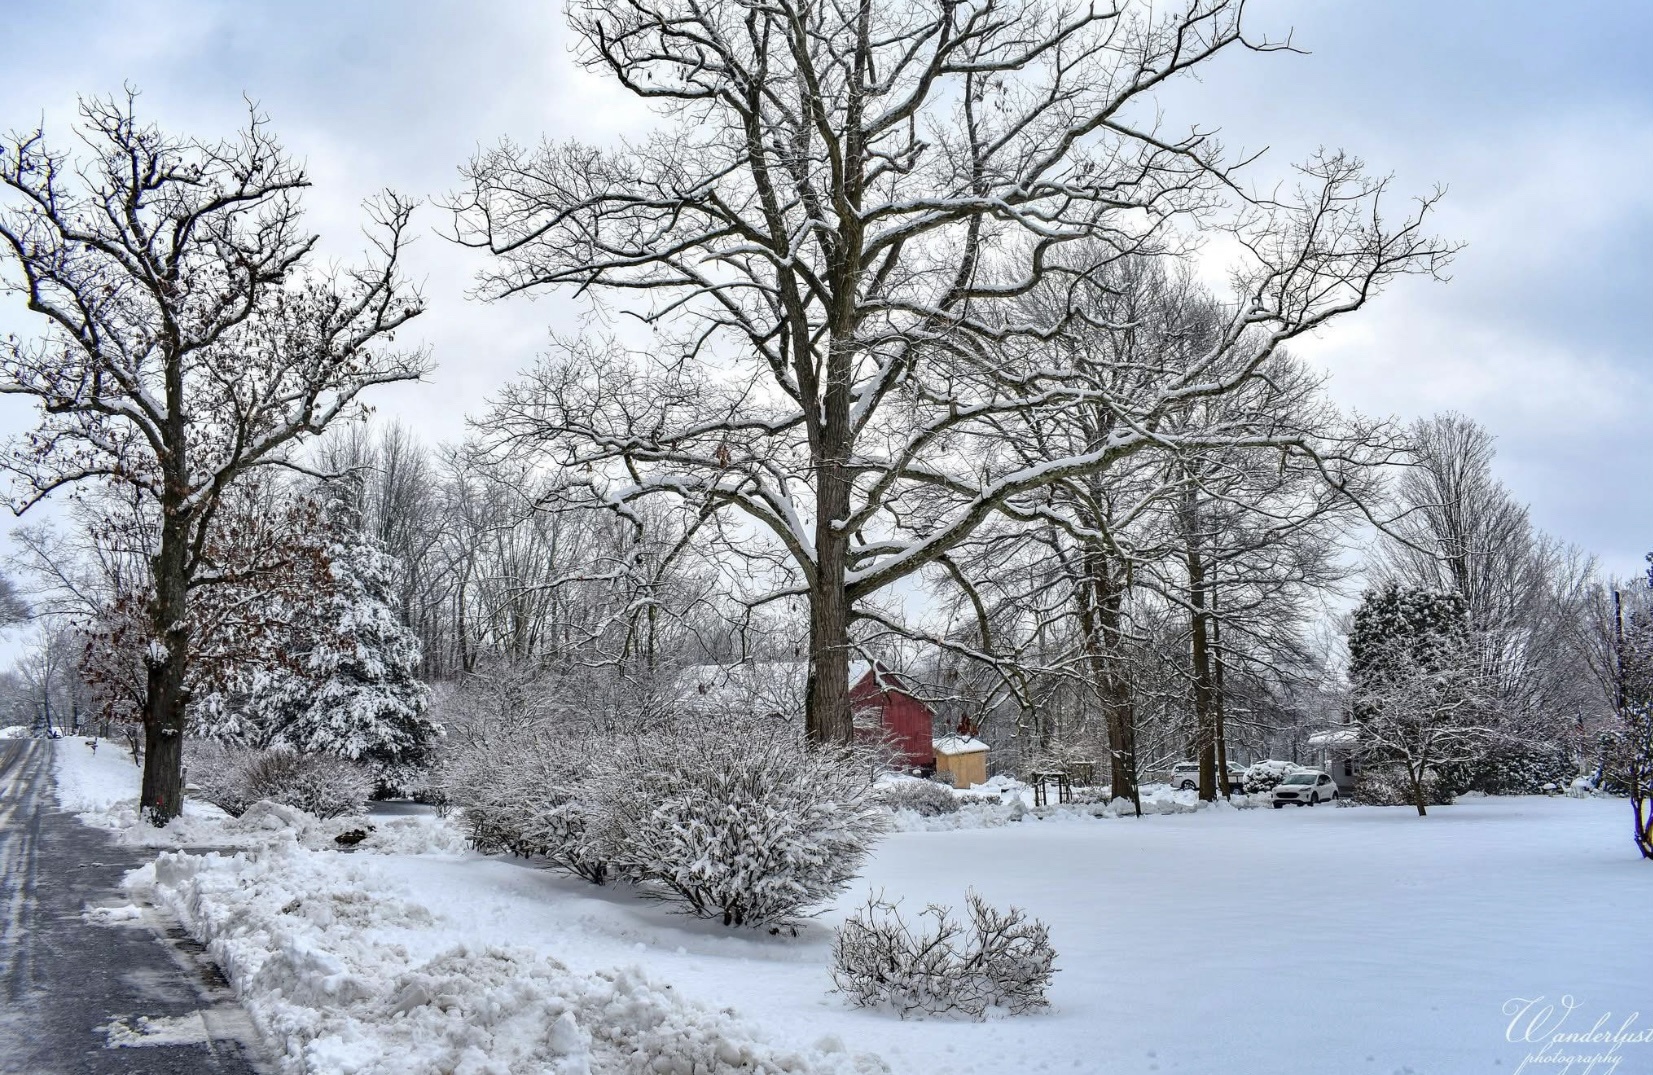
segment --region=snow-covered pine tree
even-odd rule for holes
[[[422,651],[417,637],[402,620],[392,584],[396,572],[393,559],[366,536],[344,527],[326,554],[332,585],[321,599],[295,609],[289,665],[260,670],[246,696],[245,709],[251,723],[264,729],[267,744],[289,746],[301,753],[326,753],[373,764],[382,770],[424,763],[438,730],[427,714],[430,688],[416,677]]]

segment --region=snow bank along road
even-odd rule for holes
[[[52,743],[35,740],[0,742],[0,1073],[7,1075],[244,1075],[256,1071],[242,1043],[251,1030],[224,983],[193,941],[150,909],[132,906],[120,893],[122,875],[153,858],[153,852],[119,846],[106,833],[84,826],[57,809],[52,794]]]

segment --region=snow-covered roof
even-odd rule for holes
[[[985,752],[990,749],[986,743],[972,736],[948,735],[934,739],[934,750],[937,755],[954,756]]]
[[[730,665],[705,664],[687,667],[677,676],[672,692],[676,701],[691,709],[722,709],[749,705],[755,701],[770,711],[802,711],[807,693],[808,663],[804,661],[748,661]],[[902,678],[885,666],[866,661],[852,661],[849,665],[847,686],[852,689],[877,668],[879,684],[883,689],[909,690]]]
[[[1307,741],[1310,746],[1340,746],[1353,744],[1359,740],[1358,728],[1350,726],[1333,729],[1311,735]]]

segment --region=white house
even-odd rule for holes
[[[1341,795],[1349,795],[1353,790],[1361,766],[1356,757],[1359,739],[1359,730],[1351,725],[1342,725],[1310,736],[1307,741],[1310,755],[1307,763],[1333,776]]]

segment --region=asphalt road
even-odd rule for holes
[[[250,1025],[222,976],[196,943],[159,909],[143,906],[138,918],[114,924],[96,924],[96,908],[132,905],[119,885],[124,874],[152,858],[154,853],[119,845],[104,832],[85,826],[58,809],[54,798],[50,742],[37,740],[0,741],[0,1073],[8,1075],[251,1075],[262,1070]]]

